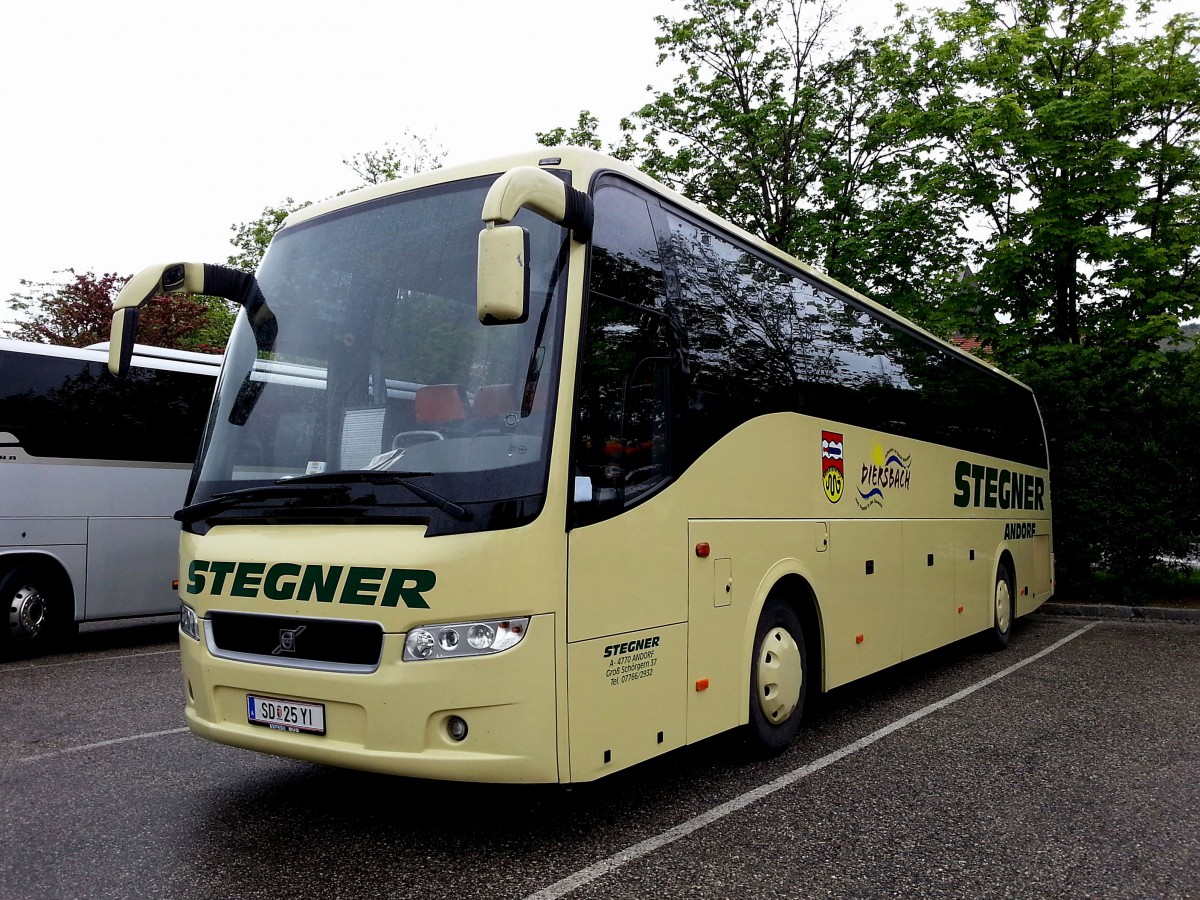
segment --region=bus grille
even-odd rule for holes
[[[373,622],[302,618],[215,611],[210,613],[208,633],[210,650],[217,656],[276,665],[312,668],[372,671],[378,667],[382,652],[383,630],[379,623]]]

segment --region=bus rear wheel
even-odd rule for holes
[[[0,655],[15,656],[27,656],[42,652],[57,645],[75,630],[74,620],[56,589],[57,581],[40,569],[22,564],[13,567],[0,575]]]
[[[760,754],[778,754],[791,743],[798,731],[807,692],[807,654],[802,627],[796,613],[790,606],[778,601],[768,601],[759,619],[751,662],[748,735],[753,749]]]
[[[1014,579],[1006,563],[1001,563],[998,568],[994,590],[993,607],[993,625],[987,633],[988,642],[993,649],[1002,650],[1008,646],[1014,617]]]

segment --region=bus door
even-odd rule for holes
[[[666,479],[663,365],[653,359],[635,363],[622,394],[620,418],[603,425],[593,417],[589,427],[601,429],[583,437],[596,452],[577,455],[575,510],[579,520],[600,519],[572,529],[569,536],[568,571],[568,676],[571,779],[584,781],[684,744],[688,641],[687,610],[688,571],[676,548],[687,535],[687,522],[670,498],[658,492]]]
[[[671,371],[663,274],[646,199],[619,185],[602,186],[596,190],[590,289],[582,344],[573,453],[574,496],[569,544],[567,633],[571,779],[586,780],[682,745],[685,741],[688,571],[677,549],[687,535],[686,513],[674,500],[671,490]]]

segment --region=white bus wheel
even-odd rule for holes
[[[1014,579],[1006,563],[1000,563],[997,573],[993,598],[993,625],[987,633],[990,645],[996,649],[1003,649],[1008,646],[1014,617]]]
[[[807,691],[807,655],[801,623],[792,607],[777,601],[768,601],[760,617],[755,638],[751,667],[748,735],[754,750],[769,754],[778,753],[787,747],[795,737],[800,723]]]

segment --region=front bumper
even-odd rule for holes
[[[371,673],[353,673],[267,665],[212,656],[204,642],[181,636],[183,670],[187,691],[186,721],[196,734],[219,743],[329,765],[412,777],[485,782],[559,782],[555,685],[554,616],[533,616],[523,641],[511,649],[489,656],[402,662],[405,633],[385,634],[380,665]],[[317,735],[280,731],[247,722],[246,694],[324,704],[327,734]],[[445,724],[454,715],[468,723],[466,740],[453,741]]]

